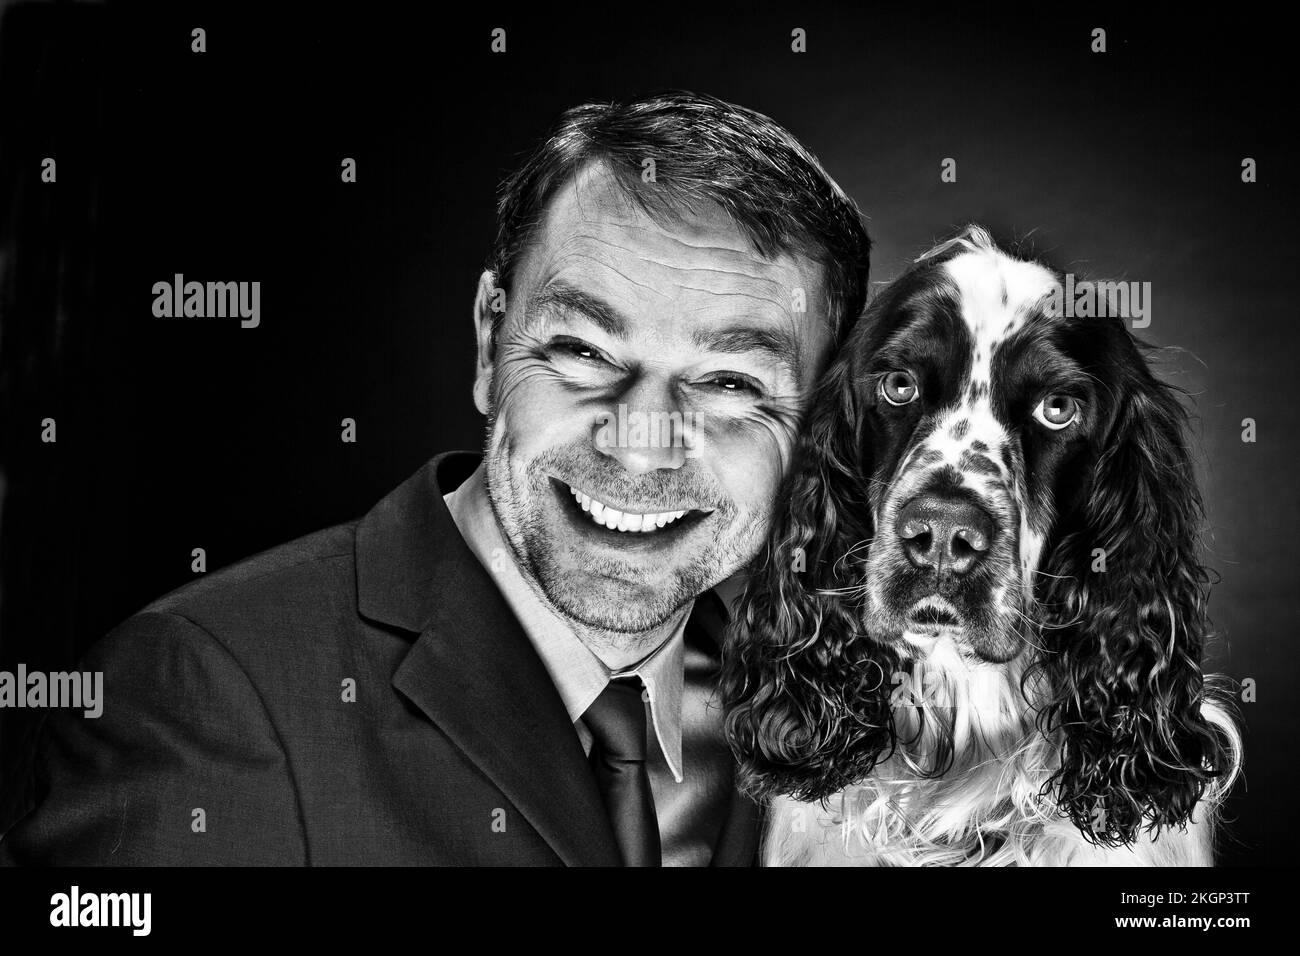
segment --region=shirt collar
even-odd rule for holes
[[[443,496],[460,533],[484,567],[491,571],[495,582],[537,652],[556,687],[572,721],[577,722],[614,676],[638,676],[645,685],[655,736],[667,764],[677,782],[682,782],[681,712],[684,677],[684,632],[691,608],[686,606],[672,635],[642,661],[617,671],[612,671],[581,642],[563,618],[518,568],[513,551],[501,532],[487,497],[483,464],[456,489]]]
[[[627,668],[608,674],[608,678],[637,675],[644,684],[656,735],[666,762],[678,784],[683,781],[681,761],[681,718],[684,677],[684,631],[689,612],[689,607],[671,637],[640,662]]]

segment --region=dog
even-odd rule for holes
[[[1220,805],[1241,767],[1241,738],[1224,689],[1203,675],[1209,574],[1198,558],[1204,511],[1194,476],[1180,391],[1157,378],[1122,316],[1080,317],[1061,298],[1062,275],[1000,247],[983,228],[971,226],[921,256],[876,296],[835,357],[813,398],[766,546],[755,562],[727,638],[720,689],[743,787],[769,801],[762,857],[766,865],[1210,865]]]

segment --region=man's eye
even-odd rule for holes
[[[600,352],[592,346],[580,340],[572,339],[563,339],[554,341],[551,347],[562,356],[578,358],[587,361],[603,360]]]
[[[757,384],[747,377],[735,375],[718,375],[708,380],[706,384],[719,391],[737,394],[760,394],[761,391]]]

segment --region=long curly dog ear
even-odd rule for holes
[[[871,533],[866,487],[871,472],[870,449],[865,446],[853,364],[863,349],[851,342],[834,361],[813,396],[791,470],[782,484],[772,531],[754,567],[729,633],[720,682],[728,738],[738,757],[740,785],[758,797],[787,793],[804,800],[821,799],[865,777],[894,741],[890,716],[887,653],[865,638],[856,608],[862,561]]]
[[[1108,384],[1116,408],[1074,506],[1058,520],[1056,544],[1049,549],[1040,596],[1046,616],[1044,666],[1054,698],[1043,712],[1043,725],[1064,735],[1060,766],[1050,783],[1060,807],[1089,838],[1105,846],[1130,843],[1143,826],[1157,834],[1161,827],[1183,825],[1212,781],[1230,776],[1235,765],[1230,739],[1235,733],[1206,693],[1200,665],[1209,626],[1206,613],[1208,574],[1198,560],[1198,539],[1204,515],[1186,439],[1186,415],[1175,389],[1157,380],[1121,320],[1094,326],[1102,344],[1094,373]]]

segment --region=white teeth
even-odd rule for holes
[[[650,532],[661,528],[685,515],[687,510],[644,514],[623,512],[606,505],[570,485],[570,491],[584,511],[588,512],[593,520],[611,530],[617,530],[621,532]]]

